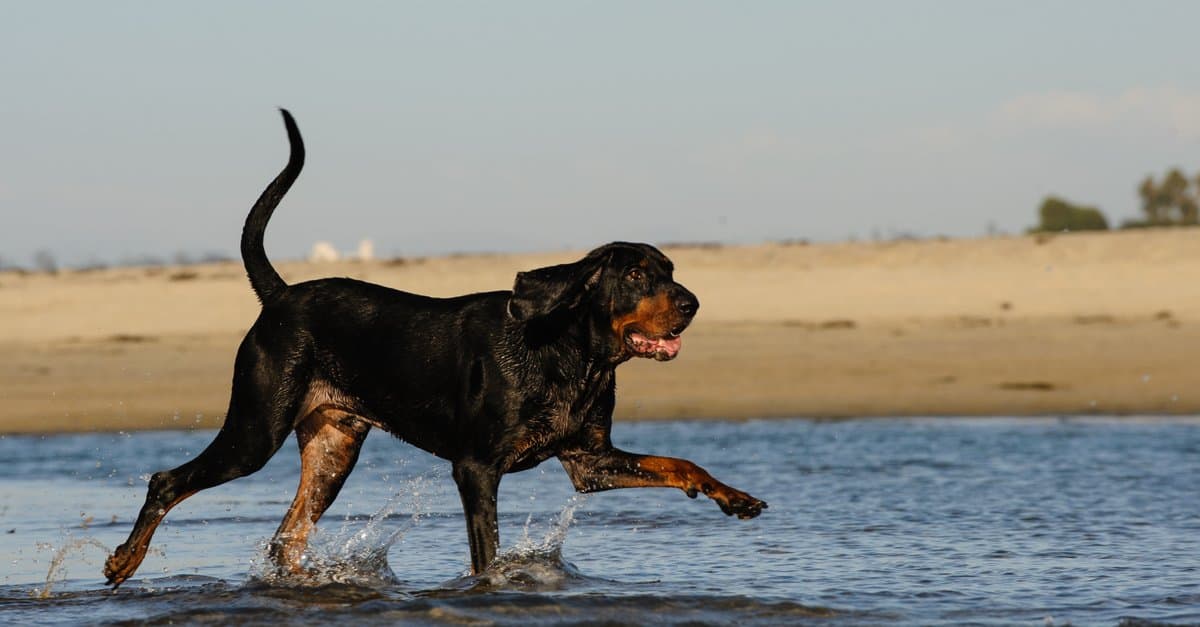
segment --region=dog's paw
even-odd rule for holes
[[[126,545],[120,545],[106,560],[103,573],[106,578],[106,585],[112,585],[114,590],[132,575],[138,565],[133,559],[133,553],[126,549]]]
[[[762,510],[769,508],[767,503],[748,494],[730,489],[729,493],[721,495],[714,499],[726,515],[735,515],[740,519],[751,519],[761,514]]]

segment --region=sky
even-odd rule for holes
[[[787,239],[819,241],[905,236],[979,237],[989,232],[1018,233],[1035,223],[1037,206],[1048,193],[1100,208],[1114,223],[1138,215],[1137,182],[1177,166],[1194,175],[1200,168],[1200,73],[1194,63],[1200,2],[1053,1],[607,2],[18,2],[2,0],[0,12],[0,263],[29,265],[37,251],[48,251],[64,266],[236,253],[244,214],[288,158],[278,106],[295,114],[309,150],[306,168],[267,229],[267,252],[275,259],[303,257],[319,239],[347,252],[367,237],[381,256],[578,249],[613,241],[750,243]]]

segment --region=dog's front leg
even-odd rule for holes
[[[500,474],[493,468],[473,462],[461,461],[453,464],[453,476],[457,484],[463,506],[467,527],[472,566],[472,574],[481,574],[495,557],[499,544],[499,535],[497,517],[497,496]]]
[[[717,480],[701,467],[687,460],[665,457],[634,454],[611,448],[600,452],[582,451],[561,454],[559,458],[579,492],[590,492],[629,487],[673,487],[683,490],[691,499],[702,493],[717,503],[724,513],[744,519],[756,517],[767,507],[767,503]]]

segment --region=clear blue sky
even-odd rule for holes
[[[895,234],[980,236],[990,224],[1012,233],[1034,223],[1037,203],[1049,192],[1101,207],[1112,219],[1135,216],[1138,179],[1173,166],[1200,171],[1200,72],[1195,68],[1200,2],[1018,2],[564,2],[542,2],[2,2],[0,13],[0,258],[25,265],[42,248],[68,263],[215,251],[233,255],[246,209],[286,160],[286,141],[276,106],[295,113],[309,148],[308,166],[267,231],[268,253],[277,258],[302,256],[317,239],[350,251],[360,238],[371,238],[382,255],[588,247],[608,240],[753,242],[786,238],[827,240]]]

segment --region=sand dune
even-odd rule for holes
[[[685,335],[681,356],[668,364],[635,361],[618,370],[620,418],[823,416],[1116,414],[1198,413],[1194,364],[1200,345],[1200,228],[985,239],[667,248],[677,267],[677,278],[698,294],[702,304],[696,323]],[[226,403],[234,349],[259,309],[238,264],[123,269],[53,274],[0,273],[0,432],[160,428],[219,424]],[[349,276],[434,296],[510,287],[516,271],[576,259],[582,251],[540,254],[463,256],[368,263],[278,264],[289,282],[324,276]]]

